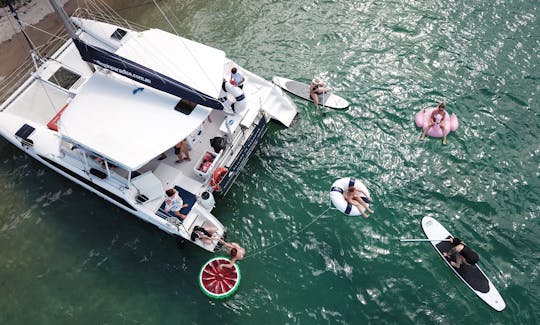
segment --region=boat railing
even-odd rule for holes
[[[101,8],[101,10],[92,10],[85,8],[77,8],[72,15],[72,16],[77,18],[86,19],[104,22],[135,31],[141,31],[149,28],[137,23],[132,22],[127,20],[109,8]]]

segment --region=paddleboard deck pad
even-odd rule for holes
[[[452,244],[447,241],[431,241],[431,243],[444,261],[454,272],[476,295],[493,308],[498,311],[502,311],[506,306],[502,297],[489,279],[477,264],[471,265],[463,263],[458,270],[450,264],[450,259],[442,254],[447,252],[452,248]],[[431,217],[424,217],[422,220],[422,228],[428,239],[439,239],[448,238],[452,236],[445,227],[441,225],[438,221]]]
[[[274,84],[278,85],[281,88],[288,92],[306,100],[313,102],[313,101],[309,94],[309,84],[302,83],[297,81],[285,78],[275,76],[272,80]],[[330,92],[319,95],[319,103],[320,105],[334,109],[346,109],[350,104],[345,99]]]

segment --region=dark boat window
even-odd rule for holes
[[[127,33],[128,32],[122,29],[118,28],[112,33],[110,37],[117,40],[121,40]]]
[[[107,176],[107,174],[106,173],[95,168],[91,168],[90,171],[91,174],[101,179],[105,179]]]
[[[24,124],[15,134],[16,136],[26,140],[33,132],[35,129],[35,128],[27,124]]]
[[[187,115],[189,115],[195,108],[197,104],[188,100],[184,99],[181,99],[177,104],[175,107],[175,110]]]
[[[73,72],[62,67],[60,67],[48,80],[52,82],[65,89],[70,89],[81,76],[80,75]]]
[[[33,145],[33,141],[27,138],[34,132],[35,128],[27,124],[24,124],[15,134],[16,137],[20,139],[22,145]]]

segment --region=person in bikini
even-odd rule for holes
[[[231,259],[230,263],[226,264],[221,264],[220,263],[219,268],[225,267],[228,268],[232,268],[237,260],[242,260],[244,257],[245,253],[245,249],[241,247],[238,243],[232,242],[234,243],[228,243],[222,239],[218,238],[218,241],[224,245],[227,248],[232,259]]]
[[[369,208],[368,204],[372,201],[370,197],[365,193],[361,190],[351,185],[347,190],[344,195],[345,200],[349,203],[357,208],[362,214],[366,219],[368,216],[364,210],[366,210],[373,214],[373,210]]]
[[[191,234],[191,240],[194,241],[198,239],[202,240],[205,244],[210,244],[216,239],[217,233],[217,228],[208,226],[204,227],[199,226],[195,226],[192,233]]]
[[[432,111],[428,126],[428,127],[424,129],[421,135],[420,139],[423,140],[425,137],[430,128],[435,125],[439,125],[442,131],[443,135],[443,144],[446,144],[446,138],[445,127],[444,118],[446,117],[445,104],[444,102],[441,102],[436,109]]]
[[[324,87],[324,84],[321,78],[317,77],[315,77],[310,84],[309,88],[309,92],[310,96],[314,103],[315,109],[316,110],[318,109],[319,97],[320,94],[323,94],[329,91],[329,89]]]

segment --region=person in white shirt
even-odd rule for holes
[[[168,197],[165,202],[165,212],[168,213],[171,211],[179,218],[182,220],[187,216],[181,213],[180,212],[181,209],[188,206],[188,204],[184,204],[182,199],[179,195],[177,191],[174,189],[169,189],[165,192]]]
[[[231,70],[231,78],[230,83],[234,86],[238,87],[242,89],[245,80],[244,76],[240,73],[236,67],[233,67]]]

